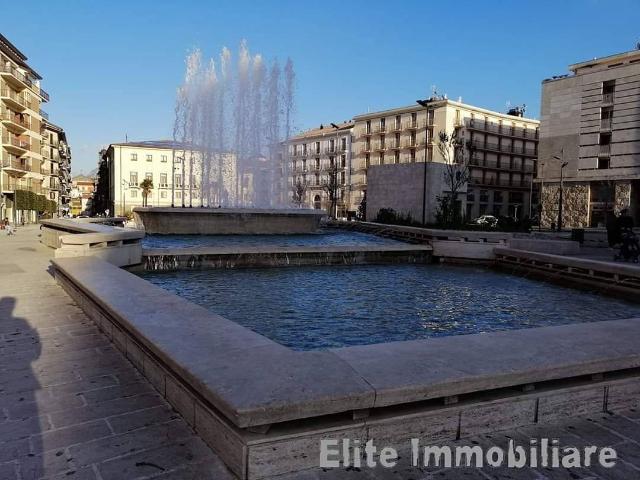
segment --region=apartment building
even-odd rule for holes
[[[535,209],[531,199],[535,198],[532,181],[536,163],[539,121],[524,118],[522,110],[514,109],[505,114],[450,100],[445,97],[436,96],[411,106],[354,116],[354,154],[351,171],[351,185],[354,203],[361,201],[368,186],[368,173],[372,166],[429,162],[441,163],[446,162],[437,146],[439,132],[457,133],[458,137],[471,143],[473,155],[469,159],[470,181],[462,190],[459,200],[468,218],[474,218],[483,214],[508,215],[520,218],[534,214]],[[399,209],[405,203],[401,197],[414,196],[424,196],[426,204],[430,195],[420,190],[399,190],[397,201],[387,207]],[[426,207],[426,222],[434,222],[437,206],[431,202]],[[409,212],[416,219],[421,219],[422,212]],[[393,169],[386,168],[385,175],[393,175]],[[375,212],[368,212],[367,217],[375,216]],[[378,182],[383,180],[377,175]]]
[[[73,216],[84,215],[91,213],[93,197],[95,190],[95,177],[84,175],[77,175],[72,180],[72,184],[70,194],[70,209],[69,213]]]
[[[294,196],[302,194],[301,204],[306,207],[325,210],[332,215],[342,218],[347,217],[350,212],[355,213],[359,204],[357,197],[353,196],[351,177],[351,147],[354,122],[350,121],[337,124],[320,125],[318,128],[310,129],[291,138],[286,145],[288,156],[290,160],[289,186],[291,191],[290,200],[294,203]],[[335,192],[335,203],[330,200],[331,192]],[[333,205],[335,212],[329,212]]]
[[[553,77],[542,82],[541,123],[538,168],[538,180],[542,193],[542,225],[549,226],[558,222],[561,172],[563,181],[562,227],[594,227],[606,225],[607,217],[627,207],[636,223],[640,223],[640,49],[569,65],[570,74]]]
[[[72,187],[71,174],[71,150],[68,144],[65,131],[60,127],[44,119],[41,124],[42,128],[41,152],[42,156],[41,172],[44,177],[43,184],[48,191],[48,199],[54,201],[57,206],[57,215],[64,216],[70,212],[71,191]]]
[[[45,182],[49,176],[47,171],[43,174],[42,168],[41,139],[41,125],[46,115],[41,109],[41,103],[49,101],[49,95],[40,86],[41,77],[27,62],[27,57],[6,38],[0,34],[0,213],[0,217],[6,217],[15,222],[28,222],[37,220],[37,211],[44,208],[33,209],[37,199],[38,205],[46,205],[42,200],[49,199],[50,184]]]
[[[93,213],[104,213],[108,208],[111,214],[124,215],[136,207],[143,206],[144,193],[140,185],[144,179],[151,179],[153,186],[145,200],[148,207],[189,207],[233,205],[252,195],[251,173],[247,173],[240,179],[236,173],[235,155],[227,154],[217,155],[208,163],[211,167],[203,168],[202,155],[197,151],[191,151],[188,147],[174,141],[154,141],[113,143],[100,152],[94,200]]]

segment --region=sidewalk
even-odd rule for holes
[[[174,478],[233,479],[222,463],[152,387],[94,326],[58,285],[47,271],[52,250],[39,244],[39,226],[19,227],[16,236],[8,236],[0,230],[0,479],[72,478],[77,479],[132,479],[142,477]]]

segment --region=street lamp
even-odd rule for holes
[[[559,233],[562,229],[563,200],[563,170],[569,163],[564,161],[564,150],[562,147],[561,152],[561,156],[559,157],[555,154],[553,158],[558,160],[561,162],[560,171],[560,188],[559,197],[558,218],[557,230]]]
[[[124,190],[125,186],[126,188],[130,188],[130,182],[125,181],[127,180],[122,179],[121,181],[122,183],[121,184],[123,188],[123,193],[122,197],[123,201],[123,210],[122,212],[123,216],[126,216],[126,191]]]
[[[427,179],[427,164],[428,142],[428,128],[425,128],[425,149],[424,158],[423,181],[423,191],[422,214],[422,226],[426,225],[426,201]],[[418,104],[428,110],[429,102],[428,100],[415,100]]]

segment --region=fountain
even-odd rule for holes
[[[316,230],[325,212],[293,208],[289,196],[287,150],[282,148],[282,142],[291,136],[294,105],[295,74],[292,61],[288,58],[283,69],[276,59],[268,65],[261,54],[250,54],[246,41],[241,41],[236,66],[232,69],[232,54],[227,48],[222,48],[218,63],[212,59],[205,62],[201,51],[197,49],[187,55],[185,81],[177,90],[173,135],[174,144],[178,147],[172,158],[174,172],[191,181],[183,182],[180,205],[176,203],[175,187],[172,192],[174,208],[137,208],[133,210],[137,221],[149,233],[245,234],[250,233],[307,233]],[[197,212],[193,207],[194,190],[201,200]]]

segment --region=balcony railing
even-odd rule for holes
[[[486,142],[477,141],[473,141],[472,146],[477,149],[505,153],[512,153],[521,155],[532,156],[537,156],[537,151],[534,149],[519,146],[511,145],[505,145]]]
[[[43,110],[41,109],[39,112],[40,116],[48,120],[49,118],[49,114]]]
[[[611,145],[609,144],[605,144],[607,145],[599,145],[599,156],[610,156],[611,149]]]
[[[26,75],[10,64],[6,64],[0,68],[3,73],[8,73],[12,75],[21,82],[28,86],[32,86],[32,82],[30,78]]]
[[[539,137],[539,131],[529,128],[516,127],[509,125],[502,125],[491,122],[487,122],[480,120],[470,119],[467,126],[471,129],[482,131],[489,133],[494,133],[499,135],[510,136],[519,138],[538,139]]]
[[[40,88],[40,92],[39,93],[41,97],[44,101],[48,102],[50,98],[49,94],[44,89]]]
[[[16,103],[24,107],[28,107],[29,106],[24,97],[24,96],[8,88],[4,88],[0,90],[0,96],[10,99]]]
[[[31,173],[32,169],[28,159],[15,156],[16,155],[7,155],[1,162],[2,167],[6,169],[17,170]]]
[[[379,133],[384,133],[388,130],[387,129],[386,125],[375,125],[373,128],[373,130],[374,134]]]
[[[12,145],[12,146],[26,150],[30,150],[30,142],[28,137],[20,137],[9,135],[2,135],[2,143],[6,145]]]
[[[606,104],[610,104],[614,102],[614,93],[612,92],[610,93],[603,93],[602,103]]]
[[[518,180],[499,179],[495,178],[482,179],[476,178],[472,178],[470,182],[472,185],[495,186],[507,187],[520,188],[531,188],[531,181],[526,179]]]
[[[26,129],[30,129],[30,122],[27,116],[22,116],[18,114],[7,108],[0,108],[0,120],[7,121],[20,126]]]

